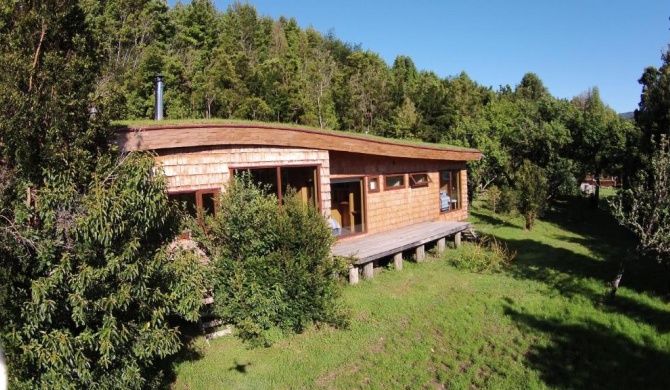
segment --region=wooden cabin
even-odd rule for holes
[[[266,184],[281,198],[289,186],[295,189],[305,201],[314,203],[328,219],[339,242],[365,236],[384,233],[426,222],[444,221],[457,222],[468,218],[467,181],[466,162],[480,159],[482,155],[478,150],[400,141],[341,132],[289,127],[285,125],[242,123],[164,124],[158,123],[150,125],[133,125],[117,130],[118,141],[123,151],[153,150],[167,177],[169,195],[193,205],[194,209],[213,210],[215,198],[234,174],[248,170],[254,179]]]

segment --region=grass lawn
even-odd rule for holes
[[[613,278],[620,259],[632,256],[633,241],[604,211],[588,209],[585,199],[575,198],[560,204],[546,214],[533,231],[524,231],[521,218],[498,216],[475,204],[471,218],[480,232],[494,235],[518,253],[511,268],[500,274],[477,274],[458,270],[448,265],[447,257],[459,255],[460,250],[449,249],[443,258],[433,258],[421,264],[406,262],[403,271],[384,270],[372,280],[345,289],[345,299],[351,309],[352,323],[348,330],[311,329],[302,334],[282,338],[270,348],[250,349],[234,337],[219,338],[206,345],[202,339],[196,339],[174,368],[176,379],[171,386],[176,389],[278,389],[317,388],[350,389],[442,388],[459,389],[486,388],[605,388],[609,389],[670,388],[670,306],[659,297],[666,285],[659,265],[641,260],[629,263],[616,301],[612,304],[603,303],[607,282]]]

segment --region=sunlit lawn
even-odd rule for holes
[[[201,338],[191,345],[192,352],[175,366],[177,378],[172,387],[181,389],[410,388],[602,388],[615,389],[670,388],[670,307],[658,296],[662,289],[661,272],[656,265],[639,262],[630,264],[614,304],[603,304],[607,281],[614,276],[620,258],[625,257],[633,242],[603,211],[586,208],[583,199],[572,199],[549,212],[533,231],[523,231],[521,219],[494,215],[481,206],[473,208],[472,218],[480,232],[496,235],[518,253],[512,268],[503,274],[477,274],[456,270],[443,259],[432,259],[419,265],[407,261],[402,271],[384,270],[372,280],[346,288],[345,298],[351,308],[352,322],[348,330],[311,329],[303,334],[287,337],[268,348],[250,349],[233,337],[215,339],[208,347]],[[445,256],[458,256],[459,250],[449,249]]]

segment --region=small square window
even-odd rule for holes
[[[430,176],[426,173],[412,173],[414,174],[409,174],[410,183],[411,187],[421,187],[428,186],[431,181]]]
[[[385,176],[385,189],[398,189],[405,188],[405,175],[387,175],[389,176]]]
[[[379,192],[380,190],[379,176],[374,176],[372,177],[368,177],[368,192],[370,193]]]

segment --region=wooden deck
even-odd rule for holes
[[[432,221],[415,224],[386,232],[347,239],[335,243],[332,251],[335,256],[354,256],[358,259],[356,265],[363,265],[384,257],[392,256],[398,253],[421,246],[427,243],[453,235],[469,228],[471,224],[467,222],[454,222]]]

